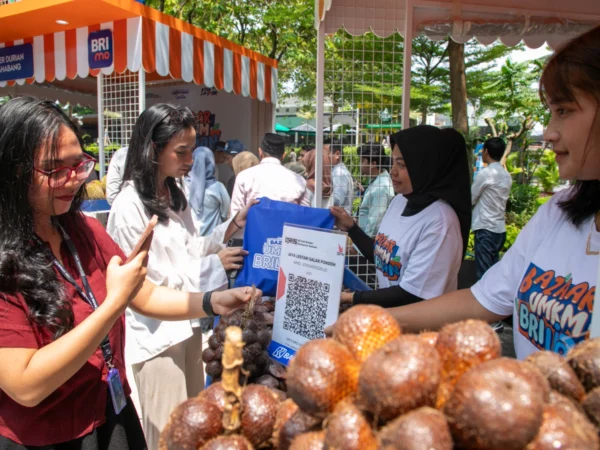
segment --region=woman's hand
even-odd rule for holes
[[[236,270],[241,268],[244,257],[249,253],[241,247],[227,247],[218,253],[221,262],[225,270]]]
[[[249,209],[254,205],[260,203],[260,201],[256,199],[251,199],[245,207],[238,212],[238,213],[234,218],[235,222],[240,228],[244,228],[246,224],[247,217]]]
[[[212,309],[216,315],[225,315],[243,306],[252,299],[252,293],[253,289],[248,287],[243,288],[238,288],[222,291],[216,291],[211,294],[211,301]],[[255,289],[254,298],[257,302],[262,296],[262,291],[259,289]]]
[[[352,304],[353,302],[354,292],[342,292],[340,298],[340,303],[343,304]]]
[[[135,297],[143,285],[147,274],[148,250],[143,250],[130,262],[125,265],[119,256],[114,256],[110,261],[107,267],[106,276],[106,285],[107,290],[105,302],[109,302],[115,306],[118,310],[124,310]]]
[[[337,206],[330,207],[330,211],[335,218],[335,225],[339,230],[348,232],[347,231],[355,225],[355,223],[351,216],[349,215],[343,207]]]

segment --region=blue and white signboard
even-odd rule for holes
[[[337,321],[339,310],[345,258],[346,234],[329,230],[296,226],[285,224],[283,231],[272,340],[268,348],[269,355],[274,360],[286,366],[299,348],[307,341],[326,337],[323,330]]]
[[[0,81],[6,81],[30,78],[34,76],[34,69],[33,48],[32,44],[24,44],[0,49]]]
[[[113,41],[113,35],[111,30],[107,29],[90,33],[88,37],[88,61],[90,69],[98,69],[111,67],[113,63],[113,53],[114,48]]]

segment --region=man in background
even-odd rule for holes
[[[350,172],[345,165],[343,161],[343,147],[341,143],[337,142],[333,142],[329,144],[329,149],[331,157],[332,167],[332,172],[331,172],[333,191],[332,195],[333,199],[333,205],[343,207],[349,215],[352,215],[352,208],[354,193],[354,181]]]
[[[128,147],[123,147],[116,151],[112,156],[107,173],[106,184],[106,200],[110,206],[120,191],[122,183]]]
[[[488,269],[498,261],[500,252],[506,240],[505,211],[512,184],[512,179],[510,175],[500,162],[504,154],[506,146],[501,138],[490,138],[484,143],[482,155],[483,161],[487,166],[478,173],[472,186],[472,203],[474,207],[473,214],[472,227],[475,237],[475,254],[476,276],[479,280]]]
[[[231,201],[231,216],[236,215],[250,200],[265,197],[275,200],[298,204],[305,206],[310,206],[310,201],[306,191],[306,182],[303,177],[286,168],[281,164],[285,156],[284,137],[268,132],[264,137],[259,149],[260,164],[245,170],[240,173],[236,179]]]

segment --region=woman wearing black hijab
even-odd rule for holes
[[[364,256],[376,265],[379,286],[378,290],[342,294],[342,302],[377,304],[386,307],[400,306],[431,298],[457,289],[457,276],[467,245],[471,219],[470,179],[465,140],[455,129],[440,129],[432,126],[422,125],[390,135],[393,162],[391,175],[396,196],[391,202],[374,240],[368,237],[342,208],[336,207],[330,208],[339,229],[346,231]]]

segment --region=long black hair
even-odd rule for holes
[[[170,205],[160,200],[157,193],[158,189],[158,160],[160,154],[175,135],[196,125],[196,121],[191,111],[187,108],[163,103],[154,105],[143,112],[138,119],[135,125],[130,142],[124,172],[123,181],[132,180],[149,216],[156,214],[161,222],[168,221],[167,212],[169,208],[175,211],[185,210],[187,203],[185,196],[174,178],[167,176],[166,183],[170,196]]]
[[[570,41],[551,58],[545,68],[540,81],[539,91],[542,102],[547,103],[547,100],[576,102],[576,90],[592,95],[600,107],[600,27],[597,27]],[[595,215],[600,209],[600,180],[576,180],[571,197],[561,202],[560,206],[574,225],[579,226],[590,217]],[[585,150],[600,152],[600,116],[597,109],[596,114]]]
[[[35,244],[34,213],[30,204],[28,194],[33,182],[33,170],[35,158],[42,148],[48,148],[50,159],[57,159],[60,133],[65,127],[74,132],[82,145],[79,129],[63,112],[58,106],[50,102],[27,97],[19,97],[11,100],[0,108],[0,293],[12,295],[21,294],[27,304],[30,321],[57,338],[73,327],[74,319],[71,304],[52,266],[45,249]],[[83,199],[84,189],[83,185],[76,194],[69,211],[61,216],[53,217],[54,223],[78,220],[78,211]]]

